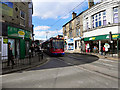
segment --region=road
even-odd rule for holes
[[[2,76],[2,82],[3,88],[118,88],[118,61],[109,60],[105,59],[99,59],[98,57],[89,55],[78,54],[74,54],[66,53],[64,57],[51,57],[47,55],[44,56],[48,59],[50,60],[44,64],[45,65],[35,67],[21,72],[11,73],[13,74],[7,74]]]

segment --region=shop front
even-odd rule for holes
[[[8,44],[6,43],[10,42],[11,44],[12,52],[15,58],[19,58],[22,59],[26,57],[27,55],[28,57],[28,53],[31,41],[31,33],[32,32],[28,31],[18,28],[10,26],[7,26],[7,37],[4,37],[3,40],[3,45],[2,45],[3,47],[3,51],[2,52],[4,53],[3,57],[4,55],[7,56],[8,52],[7,54],[8,50]]]
[[[81,37],[76,37],[78,38],[74,38],[74,40],[75,46],[74,44],[75,51],[81,51]]]
[[[68,50],[74,50],[74,42],[73,38],[69,39],[68,38],[67,45],[68,43],[67,47],[68,45]]]
[[[85,52],[89,52],[100,53],[104,50],[102,50],[104,46],[105,48],[106,49],[108,53],[117,54],[120,49],[120,44],[119,46],[120,42],[120,34],[112,34],[112,41],[110,41],[109,36],[109,34],[105,35],[103,35],[90,37],[84,38],[85,48]]]

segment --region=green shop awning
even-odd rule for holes
[[[8,28],[8,36],[13,37],[19,37],[30,38],[31,40],[31,33],[32,32],[21,29],[9,26],[8,26],[7,30]]]
[[[90,37],[84,38],[84,41],[90,41],[101,40],[105,40],[109,39],[109,34],[105,35],[103,35]],[[120,34],[112,34],[112,38],[115,39],[120,38]]]

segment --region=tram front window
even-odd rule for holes
[[[62,40],[53,40],[53,47],[56,49],[63,49],[64,45],[64,41]]]

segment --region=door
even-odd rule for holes
[[[16,58],[20,58],[20,41],[18,40],[16,40]]]

